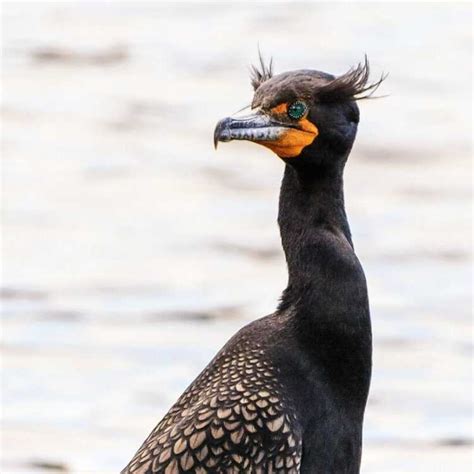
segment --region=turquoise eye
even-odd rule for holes
[[[296,120],[300,119],[306,114],[307,110],[307,106],[304,102],[300,101],[296,101],[289,105],[287,113],[289,117]]]

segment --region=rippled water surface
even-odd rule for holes
[[[380,92],[389,98],[361,103],[362,123],[346,173],[346,201],[356,247],[369,281],[374,333],[374,375],[366,418],[363,472],[471,472],[471,243],[471,5],[452,3],[184,4],[60,2],[43,4],[11,3],[3,5],[2,111],[3,239],[3,374],[2,472],[118,472],[162,415],[221,346],[243,324],[272,311],[287,277],[276,224],[278,190],[283,167],[266,149],[239,142],[213,150],[212,133],[216,121],[248,104],[252,96],[246,68],[256,57],[257,43],[274,57],[277,71],[308,67],[341,73],[368,53],[375,77],[383,71],[391,73]]]

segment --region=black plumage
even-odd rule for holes
[[[231,339],[183,394],[146,440],[122,473],[273,473],[358,473],[361,457],[363,419],[371,375],[371,330],[366,282],[362,268],[355,254],[344,206],[343,170],[356,135],[359,113],[355,100],[358,94],[370,94],[382,81],[368,86],[368,61],[338,78],[318,71],[304,70],[273,76],[271,66],[254,71],[252,81],[255,91],[253,106],[257,111],[253,116],[242,119],[225,119],[216,126],[215,142],[236,139],[252,140],[272,148],[286,162],[280,196],[278,221],[288,268],[288,283],[276,312],[246,326]]]

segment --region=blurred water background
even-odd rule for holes
[[[3,4],[2,25],[2,163],[3,191],[2,362],[3,368],[2,473],[22,472],[114,473],[124,466],[158,420],[227,339],[244,323],[273,311],[287,276],[276,224],[277,200],[283,165],[269,150],[250,144],[234,143],[213,151],[212,134],[216,121],[248,104],[252,95],[247,73],[249,64],[257,59],[257,45],[275,59],[276,71],[310,67],[340,74],[368,54],[375,78],[384,70],[391,74],[379,92],[390,97],[360,104],[362,117],[358,138],[346,170],[346,200],[356,248],[368,277],[374,330],[374,376],[366,415],[363,472],[472,472],[471,307],[471,153],[472,7],[470,3],[173,3],[17,2]]]

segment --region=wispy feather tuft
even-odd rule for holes
[[[273,76],[273,58],[270,58],[268,65],[266,65],[263,57],[259,49],[259,66],[252,65],[250,68],[250,74],[251,84],[255,91],[263,82],[265,82]]]
[[[364,62],[359,64],[348,71],[317,90],[317,97],[320,102],[351,101],[372,98],[374,93],[386,78],[388,74],[382,74],[380,78],[374,83],[369,83],[370,68],[367,56],[365,56]]]

